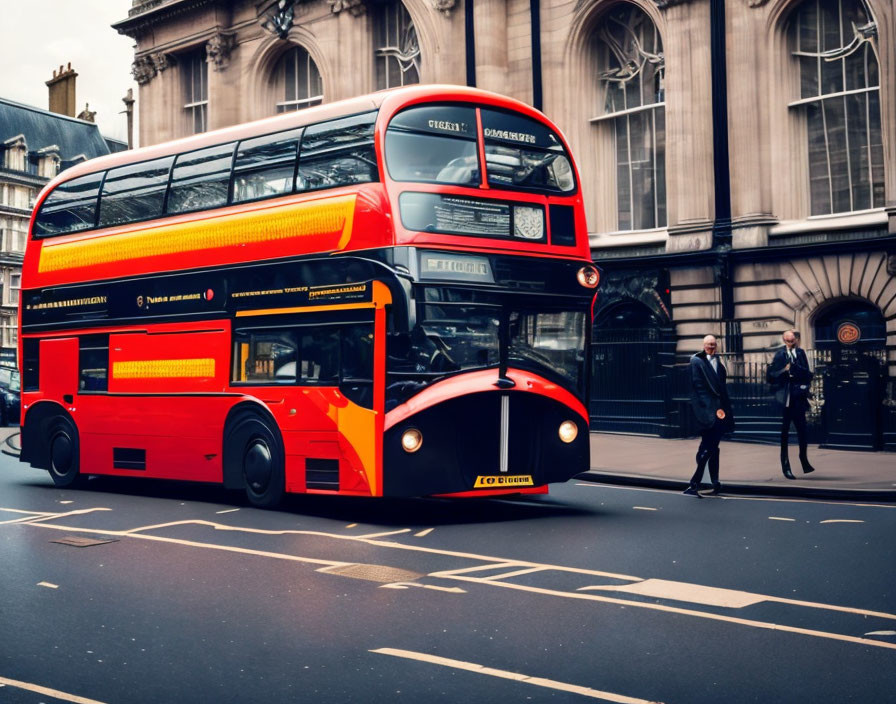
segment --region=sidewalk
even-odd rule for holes
[[[816,446],[809,445],[809,458],[816,471],[808,475],[802,474],[796,445],[790,447],[790,461],[796,480],[787,480],[781,472],[778,446],[724,441],[720,445],[720,478],[724,493],[883,501],[896,501],[896,454],[883,452],[860,452],[820,449]],[[615,484],[648,486],[683,491],[693,473],[699,438],[685,439],[664,439],[646,436],[597,433],[591,433],[591,470],[578,477],[585,480]],[[706,491],[710,488],[707,472],[704,478]]]

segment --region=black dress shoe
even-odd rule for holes
[[[696,487],[690,486],[685,490],[683,492],[684,495],[693,496],[697,498],[703,498],[699,493]]]
[[[790,467],[789,460],[782,458],[782,472],[785,477],[789,479],[796,479],[792,472]]]
[[[808,459],[801,458],[801,462],[803,474],[807,474],[813,472],[815,470],[808,461]]]

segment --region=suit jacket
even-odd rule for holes
[[[798,411],[806,411],[809,405],[808,400],[810,386],[813,374],[809,367],[808,359],[804,350],[796,347],[796,360],[791,366],[789,370],[785,369],[788,362],[787,350],[785,346],[777,351],[767,371],[767,382],[772,385],[776,401],[783,407],[787,404],[788,392],[790,399],[790,406]]]
[[[702,429],[710,428],[718,419],[716,413],[720,408],[726,412],[724,422],[728,430],[732,430],[734,421],[727,389],[727,370],[717,356],[718,372],[714,371],[704,350],[691,357],[689,367],[691,382],[691,406],[698,423]]]

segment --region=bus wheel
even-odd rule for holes
[[[85,478],[79,471],[79,442],[77,429],[72,421],[64,416],[59,416],[50,421],[48,437],[49,472],[56,486],[64,488],[82,485]]]
[[[236,461],[238,471],[244,482],[247,498],[252,505],[262,508],[274,508],[280,501],[284,493],[285,481],[285,464],[283,447],[278,433],[272,429],[267,421],[255,413],[248,412],[240,415],[229,425],[225,432],[225,445],[224,462],[229,464]]]

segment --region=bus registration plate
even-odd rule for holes
[[[532,475],[477,475],[473,488],[490,488],[514,486],[534,486]]]

